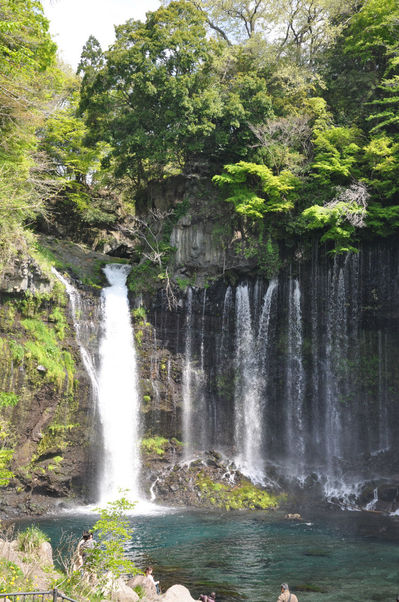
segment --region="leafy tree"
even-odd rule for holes
[[[275,2],[271,0],[188,0],[206,16],[207,24],[218,36],[229,44],[246,41],[252,38],[274,39],[273,45],[278,58],[283,55],[292,55],[298,63],[313,63],[320,52],[333,42],[344,25],[344,19],[336,18],[343,14],[347,16],[352,3],[341,0],[301,0],[282,2]]]
[[[363,179],[375,190],[380,198],[386,202],[399,197],[399,138],[396,143],[390,136],[384,135],[380,135],[371,139],[370,143],[365,148],[365,159],[370,170],[368,176]]]
[[[321,185],[330,187],[347,184],[356,172],[356,167],[361,149],[360,143],[361,139],[361,132],[356,128],[338,127],[336,126],[321,130],[316,129],[313,140],[314,148],[314,160],[312,164],[312,175]]]
[[[253,219],[261,219],[268,213],[284,213],[293,209],[295,200],[297,196],[296,188],[300,182],[290,171],[284,170],[277,176],[266,166],[240,161],[238,164],[224,166],[224,174],[214,176],[213,180],[217,185],[227,189],[230,194],[225,200],[233,204],[237,213]]]
[[[304,219],[308,230],[322,230],[321,242],[325,242],[332,241],[334,245],[329,252],[334,253],[340,253],[358,250],[353,245],[353,239],[356,238],[358,228],[365,227],[365,220],[367,213],[367,203],[369,195],[365,186],[361,183],[355,183],[347,188],[337,188],[337,195],[333,200],[322,205],[313,205],[301,212]]]
[[[127,518],[126,513],[134,509],[135,503],[130,502],[124,494],[119,499],[108,503],[102,508],[95,509],[101,516],[94,525],[92,529],[96,535],[97,539],[97,544],[88,553],[87,568],[95,574],[100,584],[104,587],[109,583],[110,577],[114,580],[125,574],[136,574],[138,571],[133,562],[126,557],[125,552],[125,546],[131,541],[133,531]]]
[[[3,0],[0,5],[0,270],[18,248],[23,249],[26,245],[22,224],[33,219],[36,214],[42,210],[43,199],[50,193],[46,181],[46,163],[37,151],[36,129],[42,122],[49,101],[50,91],[58,86],[59,73],[55,65],[55,55],[56,47],[48,34],[48,22],[44,16],[40,2],[36,0]]]
[[[147,22],[131,21],[116,28],[116,43],[105,55],[106,66],[99,71],[92,82],[83,83],[82,94],[83,100],[82,109],[86,110],[86,118],[92,133],[109,142],[112,147],[111,160],[115,161],[117,176],[127,175],[138,185],[147,180],[149,176],[179,170],[183,167],[188,154],[200,152],[204,144],[204,140],[215,128],[214,119],[221,111],[220,99],[211,71],[211,43],[206,39],[203,15],[188,2],[178,1],[147,15]]]

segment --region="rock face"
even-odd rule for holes
[[[214,233],[215,224],[211,222],[197,221],[196,223],[191,216],[183,216],[173,230],[171,237],[171,245],[176,247],[175,261],[177,269],[181,271],[183,267],[191,269],[201,269],[213,272],[218,266],[222,266],[225,259],[225,253],[217,237]]]
[[[30,579],[35,582],[38,590],[48,590],[52,581],[59,577],[53,566],[51,545],[47,542],[43,542],[37,552],[30,554],[18,550],[18,542],[15,540],[11,542],[0,540],[0,556],[5,559],[14,563],[21,569],[25,577]]]
[[[81,496],[86,494],[88,468],[90,460],[88,437],[91,427],[87,412],[91,402],[88,378],[81,361],[67,299],[59,282],[53,277],[44,276],[34,261],[28,259],[22,264],[16,263],[13,284],[8,280],[7,288],[14,291],[0,294],[0,385],[2,412],[1,433],[6,449],[10,449],[10,457],[6,469],[12,471],[7,487],[2,487],[0,495],[0,515],[41,514],[54,505],[73,496]],[[24,277],[18,280],[20,272]]]
[[[399,416],[395,393],[399,387],[398,357],[399,281],[397,275],[399,247],[396,241],[364,245],[359,254],[331,259],[313,249],[312,255],[282,270],[267,303],[270,281],[237,270],[238,281],[234,285],[222,279],[215,280],[208,288],[189,286],[180,293],[176,309],[170,312],[161,293],[147,302],[146,328],[139,353],[144,384],[143,422],[148,436],[160,435],[170,439],[185,440],[193,455],[216,448],[230,458],[240,458],[261,468],[266,479],[285,484],[303,482],[307,493],[311,490],[335,503],[352,504],[395,512],[399,506],[395,443],[398,433]],[[258,441],[251,435],[246,420],[251,406],[256,407],[261,426]],[[186,262],[191,253],[192,265],[205,266],[209,258],[197,260],[189,249],[177,262]],[[184,403],[191,403],[191,426],[184,435]],[[190,229],[193,222],[181,220],[181,230]],[[164,471],[169,466],[163,455]],[[165,489],[159,497],[170,495]],[[183,469],[177,472],[183,479]]]
[[[0,276],[0,293],[21,293],[29,291],[33,294],[38,293],[48,293],[52,290],[53,284],[51,280],[45,275],[35,260],[20,253],[14,259],[12,264],[5,267]]]

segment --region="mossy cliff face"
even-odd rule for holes
[[[62,285],[47,271],[42,271],[35,260],[27,259],[25,265],[24,280],[10,292],[9,282],[18,282],[21,266],[17,263],[14,278],[9,268],[8,283],[0,291],[0,501],[3,510],[12,511],[8,504],[20,513],[28,512],[41,513],[48,505],[48,497],[55,499],[84,494],[83,477],[87,469],[88,455],[88,433],[87,412],[89,400],[89,389],[86,376],[80,365],[80,357],[69,316],[66,297]]]

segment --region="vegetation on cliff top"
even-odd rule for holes
[[[212,195],[231,202],[230,225],[247,237],[260,264],[267,240],[292,242],[317,236],[335,252],[353,249],[361,236],[389,236],[399,227],[398,49],[397,26],[399,8],[394,0],[371,0],[367,3],[347,2],[301,1],[298,6],[266,0],[257,3],[213,0],[175,0],[148,14],[144,22],[131,20],[116,27],[116,42],[105,53],[92,35],[83,49],[77,77],[56,61],[56,50],[39,0],[19,1],[4,0],[0,9],[0,133],[0,272],[16,252],[28,252],[33,240],[25,235],[26,229],[44,229],[47,222],[61,223],[73,238],[97,239],[135,212],[135,204],[151,204],[151,194],[144,193],[152,180],[166,180],[179,174],[188,179],[199,176],[220,185]],[[168,278],[167,268],[155,273]]]

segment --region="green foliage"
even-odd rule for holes
[[[55,330],[60,341],[63,341],[65,337],[65,331],[68,327],[66,317],[63,309],[58,306],[57,305],[49,316],[49,320],[55,323]]]
[[[369,174],[364,179],[378,194],[381,199],[387,199],[389,202],[392,199],[399,199],[399,136],[396,142],[390,136],[384,135],[379,135],[373,138],[365,148],[365,160],[369,169]]]
[[[22,532],[18,533],[17,542],[17,549],[31,556],[35,555],[38,551],[42,543],[50,540],[36,525],[32,525]]]
[[[14,407],[18,404],[19,398],[15,393],[11,392],[0,392],[0,407]]]
[[[225,173],[213,177],[213,182],[232,193],[225,200],[234,204],[235,209],[239,214],[247,216],[253,219],[262,219],[266,213],[283,213],[293,209],[294,201],[297,197],[296,188],[299,184],[299,180],[291,172],[283,170],[278,176],[273,175],[270,169],[266,166],[241,161],[234,165],[224,165]]]
[[[0,557],[0,593],[5,593],[11,590],[14,592],[27,591],[27,582],[22,571],[14,562],[10,561],[3,557]]]
[[[303,215],[307,223],[307,229],[324,229],[325,231],[321,238],[321,242],[331,241],[335,242],[334,252],[339,253],[353,251],[357,249],[350,244],[351,238],[356,229],[346,220],[348,208],[346,202],[339,202],[331,206],[326,206],[314,205],[304,210]],[[357,205],[350,208],[353,213],[362,212],[363,208]]]
[[[209,501],[213,506],[230,510],[252,509],[250,510],[276,508],[286,498],[282,495],[276,496],[257,488],[249,482],[236,487],[230,487],[222,483],[214,482],[202,473],[199,473],[196,484],[205,500]]]
[[[132,312],[134,320],[140,323],[142,322],[146,322],[146,311],[144,306],[141,306],[133,310],[133,312]]]
[[[112,147],[110,161],[115,161],[117,175],[128,175],[137,183],[147,179],[156,166],[159,173],[169,165],[181,166],[188,151],[199,151],[203,145],[203,140],[214,128],[212,118],[220,112],[217,88],[213,86],[209,68],[210,62],[209,43],[205,37],[204,16],[187,2],[177,1],[154,12],[149,12],[145,23],[131,20],[124,25],[116,26],[116,43],[104,54],[103,65],[84,60],[81,67],[84,73],[82,91],[81,110],[85,112],[93,141],[101,139],[110,143]]]
[[[142,586],[138,585],[133,588],[133,589],[139,597],[139,599],[143,598],[145,595],[145,590]]]
[[[127,284],[130,291],[134,293],[145,292],[154,293],[160,280],[158,276],[162,276],[164,272],[156,265],[147,259],[138,265],[133,265],[127,279]]]
[[[100,583],[104,586],[109,578],[105,573],[110,572],[115,580],[125,574],[136,574],[138,571],[133,562],[125,556],[124,546],[131,541],[133,530],[130,526],[129,520],[126,517],[126,513],[134,509],[135,503],[130,502],[123,494],[118,500],[107,503],[105,507],[94,510],[101,516],[92,528],[98,542],[88,555],[87,563],[88,569],[96,575]]]
[[[379,203],[375,202],[370,204],[368,210],[367,224],[371,231],[375,233],[376,235],[384,237],[390,236],[396,232],[399,228],[399,205],[384,207]]]
[[[48,22],[44,17],[41,3],[37,0],[2,0],[0,7],[0,272],[17,252],[26,251],[26,243],[23,224],[33,219],[43,209],[43,199],[47,193],[45,166],[43,162],[35,153],[37,149],[36,131],[43,121],[49,98],[49,90],[57,88],[59,73],[55,68],[56,47],[48,34]]]
[[[18,364],[21,364],[23,360],[25,355],[25,351],[23,346],[12,339],[8,341],[9,349],[10,347],[11,357],[12,361],[14,361]]]
[[[66,378],[68,379],[68,389],[73,387],[75,367],[73,358],[69,352],[62,349],[60,347],[56,330],[47,326],[40,320],[31,318],[20,321],[22,325],[32,337],[33,340],[27,340],[24,345],[26,359],[33,361],[45,368],[44,378],[56,384],[60,390]]]
[[[337,185],[343,185],[349,182],[351,177],[356,173],[355,168],[360,152],[361,133],[357,128],[331,127],[332,128],[321,130],[315,129],[314,142],[314,150],[315,156],[312,166],[312,175],[321,185],[331,187]]]
[[[9,421],[6,420],[0,416],[0,487],[4,487],[7,486],[14,475],[10,469],[10,465],[14,454],[15,438]]]
[[[161,436],[156,436],[149,438],[143,438],[141,442],[141,447],[143,451],[149,454],[155,454],[162,457],[165,453],[165,447],[168,443],[168,439]]]
[[[35,453],[32,457],[31,464],[35,462],[44,455],[50,452],[66,450],[65,449],[69,446],[68,437],[72,430],[78,427],[79,424],[66,422],[66,424],[61,424],[54,422],[48,426],[40,440]],[[57,461],[53,457],[52,462]],[[67,414],[64,418],[68,419]],[[65,409],[64,412],[66,414]]]

